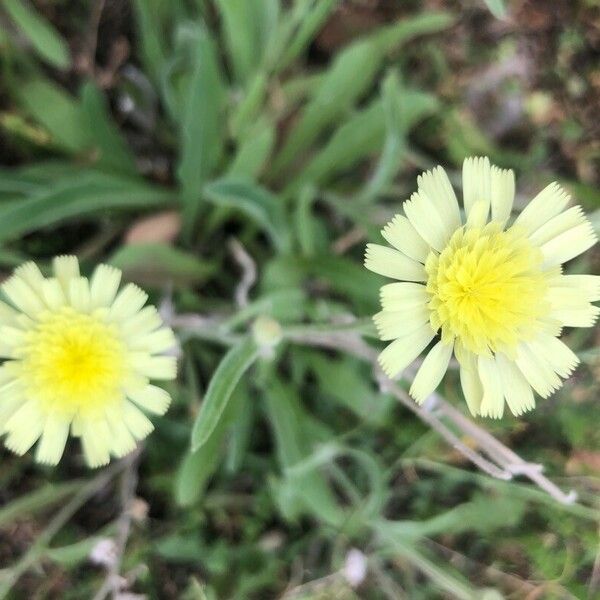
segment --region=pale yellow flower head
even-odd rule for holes
[[[591,303],[600,299],[600,276],[562,274],[562,264],[583,253],[597,241],[594,231],[579,206],[567,208],[569,197],[555,182],[540,192],[515,219],[511,219],[515,188],[513,171],[496,168],[485,158],[468,158],[463,165],[463,192],[464,218],[447,175],[440,166],[418,177],[418,190],[403,205],[404,215],[397,215],[381,232],[391,247],[374,244],[367,245],[365,266],[374,272],[399,281],[381,288],[382,311],[373,317],[382,340],[392,341],[378,359],[387,376],[395,377],[434,342],[418,370],[409,392],[417,402],[423,402],[438,386],[454,353],[459,363],[462,388],[472,414],[501,418],[505,401],[516,416],[535,407],[534,391],[545,399],[561,385],[579,362],[577,357],[559,338],[563,327],[592,327],[600,310]]]
[[[6,434],[5,446],[21,456],[37,442],[36,461],[56,465],[62,456],[69,433],[81,439],[85,460],[91,468],[109,463],[110,456],[121,457],[132,451],[138,442],[152,431],[153,425],[141,409],[154,414],[164,414],[170,403],[169,393],[150,383],[150,379],[169,380],[176,376],[176,358],[163,354],[175,346],[174,332],[163,324],[154,306],[144,306],[148,295],[135,285],[129,283],[119,291],[121,271],[106,265],[98,265],[90,279],[80,276],[78,260],[73,256],[60,256],[53,260],[53,277],[45,278],[33,262],[23,264],[1,287],[10,305],[0,301],[0,355],[7,360],[0,367],[0,434]]]

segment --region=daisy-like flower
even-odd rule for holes
[[[148,295],[135,285],[129,284],[119,291],[121,272],[110,266],[99,264],[90,280],[80,275],[78,260],[73,256],[60,256],[53,260],[53,277],[45,278],[33,262],[23,264],[1,287],[11,305],[0,301],[0,356],[6,359],[0,367],[0,434],[6,434],[5,445],[19,455],[24,454],[39,440],[36,450],[36,461],[56,465],[62,456],[69,433],[80,438],[86,462],[92,468],[109,463],[110,456],[123,457],[154,429],[151,422],[140,408],[155,414],[163,414],[169,406],[170,396],[165,390],[150,384],[149,379],[170,380],[176,376],[176,358],[160,355],[175,346],[175,338],[170,328],[164,327],[154,306],[145,306]]]
[[[515,188],[513,172],[492,166],[487,158],[468,158],[462,166],[464,218],[447,175],[440,166],[418,177],[418,190],[403,205],[404,215],[396,215],[381,232],[392,248],[375,244],[367,245],[365,267],[379,274],[399,281],[381,287],[382,311],[373,317],[382,340],[393,340],[378,357],[386,375],[394,378],[434,341],[416,374],[409,393],[420,404],[439,385],[454,353],[459,364],[462,391],[472,414],[500,418],[504,410],[504,400],[516,416],[535,407],[534,391],[544,399],[560,386],[579,362],[577,357],[559,338],[563,327],[592,327],[600,310],[590,302],[600,299],[600,276],[562,274],[562,265],[591,247],[596,241],[594,231],[579,206],[568,208],[569,196],[554,182],[541,191],[512,222],[511,217]]]

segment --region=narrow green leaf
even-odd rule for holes
[[[268,78],[264,72],[258,72],[247,87],[247,92],[234,110],[231,118],[231,122],[230,126],[234,137],[238,138],[242,136],[247,130],[253,126],[256,117],[264,103],[267,93]]]
[[[203,185],[221,158],[224,137],[223,133],[224,125],[221,113],[224,105],[221,73],[214,44],[209,32],[203,27],[195,27],[192,33],[194,38],[193,51],[193,73],[186,92],[181,123],[181,147],[177,174],[181,187],[181,192],[184,205],[184,221],[187,235],[191,231],[200,207],[202,190]]]
[[[277,455],[280,463],[285,470],[291,469],[310,455],[311,449],[308,437],[307,419],[293,388],[273,378],[264,389],[264,396],[268,412],[269,420],[275,434]],[[340,527],[347,521],[347,514],[337,502],[332,490],[328,485],[323,475],[316,468],[296,473],[290,471],[280,486],[280,500],[291,503],[290,507],[299,502],[304,508],[304,512],[308,511],[324,522],[335,527]],[[294,518],[293,509],[288,516]]]
[[[99,155],[97,159],[98,163],[112,171],[126,174],[135,175],[137,171],[135,160],[126,143],[112,119],[108,110],[105,98],[92,82],[88,82],[82,86],[81,95],[83,115],[92,141]]]
[[[185,455],[178,471],[175,484],[175,494],[177,503],[181,506],[188,506],[197,502],[202,496],[211,476],[215,473],[223,457],[222,446],[225,437],[232,425],[238,423],[243,417],[248,408],[248,389],[241,381],[233,392],[231,398],[224,411],[223,416],[219,421],[206,443],[195,451]]]
[[[272,152],[275,142],[275,127],[270,123],[265,120],[260,120],[251,128],[240,144],[228,172],[228,177],[246,177],[253,180],[259,176]]]
[[[18,0],[4,0],[2,5],[13,21],[27,38],[38,55],[49,64],[60,69],[69,68],[71,60],[68,45],[59,33],[48,21],[43,18],[25,2]]]
[[[286,190],[286,194],[294,194],[300,188],[307,184],[321,184],[326,182],[337,173],[342,173],[358,161],[379,151],[383,145],[385,134],[385,126],[384,113],[381,101],[377,98],[365,108],[358,111],[339,127],[322,149],[318,151],[306,166],[290,184]]]
[[[265,34],[273,29],[274,24],[277,14],[273,9],[279,5],[271,0],[217,0],[216,4],[222,19],[229,55],[237,81],[246,82],[262,62],[265,43]]]
[[[80,152],[90,143],[90,137],[85,118],[79,104],[64,90],[47,80],[41,79],[36,79],[21,85],[18,91],[21,102],[34,119],[46,128],[51,135],[54,143],[59,147],[68,152]]]
[[[79,176],[70,177],[24,199],[0,205],[0,242],[72,218],[80,218],[96,212],[114,209],[146,209],[168,205],[172,198],[172,194],[157,187],[147,185],[138,181],[83,171]]]
[[[378,286],[374,285],[373,276],[355,261],[341,256],[320,256],[316,259],[293,256],[281,256],[268,263],[264,272],[262,284],[265,290],[270,291],[287,287],[301,287],[306,279],[315,278],[327,289],[344,295],[355,302],[361,312],[374,310],[378,303]]]
[[[243,375],[258,357],[258,349],[252,338],[247,338],[229,351],[221,361],[210,382],[199,413],[194,425],[191,438],[192,452],[194,452],[207,443],[221,419],[236,386]]]
[[[141,55],[145,65],[147,73],[158,83],[166,58],[164,22],[165,18],[165,10],[169,8],[172,3],[166,3],[161,0],[134,0],[133,4],[136,16],[135,22],[137,26],[141,50]]]
[[[320,393],[326,398],[351,411],[362,420],[372,424],[381,426],[385,424],[395,403],[391,398],[382,395],[375,390],[362,365],[347,357],[337,358],[332,358],[316,353],[307,353],[306,359],[317,380]]]
[[[440,589],[450,593],[452,597],[461,600],[473,600],[481,596],[475,588],[459,574],[443,568],[437,565],[420,551],[412,544],[387,529],[387,522],[382,522],[374,527],[376,531],[384,543],[389,546],[394,554],[398,554],[417,568],[435,583]]]
[[[311,185],[307,185],[302,188],[298,195],[298,199],[295,214],[295,227],[296,235],[302,255],[306,257],[310,257],[315,255],[317,247],[317,230],[320,222],[312,215],[312,208],[316,199],[316,189]]]
[[[285,15],[293,27],[297,25],[291,40],[287,41],[288,35],[282,37],[281,43],[285,43],[285,47],[277,62],[277,71],[280,72],[289,66],[305,49],[313,39],[315,35],[340,2],[342,0],[312,0],[312,2],[301,1],[296,3],[291,15]]]
[[[276,173],[286,168],[316,140],[322,131],[342,116],[357,103],[373,83],[387,53],[416,36],[437,31],[449,25],[451,21],[446,13],[426,13],[385,27],[361,40],[353,43],[338,53],[333,64],[326,73],[314,96],[304,110],[300,119],[289,135],[273,166]]]
[[[374,172],[361,195],[365,199],[373,198],[389,183],[402,167],[402,159],[406,149],[406,136],[408,128],[408,111],[403,110],[403,93],[398,78],[395,73],[391,73],[384,81],[382,87],[382,93],[386,127],[386,139],[380,159]]]
[[[235,209],[243,213],[263,229],[271,238],[276,247],[283,251],[289,248],[290,240],[289,227],[280,201],[267,190],[247,180],[238,178],[225,178],[210,183],[203,188],[206,199],[217,206]]]
[[[214,265],[203,261],[191,254],[165,244],[155,243],[124,245],[112,256],[109,263],[124,271],[128,280],[134,281],[146,286],[152,286],[163,287],[168,282],[178,286],[188,286],[197,284],[207,279],[214,272]]]

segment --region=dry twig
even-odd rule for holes
[[[504,480],[510,480],[519,474],[526,477],[560,503],[571,504],[577,500],[576,491],[565,493],[542,474],[543,466],[527,462],[485,430],[466,417],[437,394],[433,394],[422,406],[417,405],[401,387],[387,377],[380,369],[376,360],[377,352],[362,339],[360,335],[350,331],[344,332],[311,331],[304,334],[298,330],[292,335],[285,336],[292,342],[333,349],[348,353],[373,364],[374,376],[382,392],[390,394],[436,431],[453,447],[484,472],[493,477]],[[464,444],[459,436],[468,436],[477,442],[479,448],[488,458]],[[449,428],[437,415],[445,417],[453,427]]]
[[[235,290],[235,301],[238,307],[242,308],[248,306],[248,295],[250,290],[256,281],[257,275],[256,264],[252,258],[238,240],[232,239],[229,243],[229,249],[234,259],[242,270],[242,277]]]
[[[119,596],[123,581],[120,573],[124,552],[131,529],[132,515],[131,507],[133,502],[138,479],[138,465],[143,446],[139,446],[134,452],[125,458],[126,464],[122,477],[120,496],[121,506],[121,514],[117,522],[117,531],[115,543],[115,555],[108,568],[106,577],[103,584],[92,600],[104,600],[110,593],[116,600]]]

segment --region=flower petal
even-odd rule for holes
[[[545,188],[526,206],[515,220],[514,225],[527,233],[531,233],[535,231],[561,212],[568,204],[570,197],[555,181]]]
[[[600,308],[589,303],[584,306],[573,308],[552,308],[548,316],[558,321],[564,326],[571,327],[579,327],[583,328],[592,327],[595,323],[600,313]]]
[[[109,307],[113,302],[117,293],[121,279],[122,274],[120,270],[108,265],[102,264],[95,268],[90,284],[92,308]]]
[[[463,351],[460,361],[460,377],[461,387],[468,407],[473,417],[479,414],[481,404],[483,397],[483,387],[477,369],[477,364],[475,356],[471,352]]]
[[[430,246],[436,250],[441,251],[444,247],[454,231],[452,224],[443,222],[438,210],[429,198],[416,192],[412,194],[411,198],[403,203],[403,208],[405,213],[412,225],[418,233]]]
[[[486,220],[488,214],[491,201],[491,167],[488,157],[473,157],[465,159],[463,163],[462,177],[463,187],[463,198],[465,211],[468,217],[477,202],[484,202],[482,211],[484,211]]]
[[[427,196],[433,203],[436,207],[443,220],[453,232],[461,226],[461,220],[459,207],[456,195],[445,170],[439,166],[432,170],[422,173],[417,179],[420,194]]]
[[[143,307],[147,300],[148,296],[143,290],[134,284],[127,284],[119,293],[116,298],[109,311],[109,319],[113,321],[122,321],[133,317]]]
[[[167,327],[163,327],[155,331],[132,339],[131,344],[131,349],[138,351],[145,351],[151,354],[158,354],[175,348],[177,343],[172,330]]]
[[[431,341],[435,334],[428,322],[407,335],[397,339],[387,346],[379,356],[379,363],[386,375],[391,378],[396,376],[410,364],[427,346]]]
[[[124,406],[124,421],[127,427],[134,437],[139,440],[146,438],[152,431],[154,427],[150,420],[136,407],[131,402],[127,401]]]
[[[396,311],[382,311],[374,315],[373,319],[379,334],[381,340],[385,341],[404,336],[425,324],[429,322],[430,311],[424,303],[423,304],[418,306]]]
[[[488,416],[494,418],[501,418],[504,410],[504,399],[503,384],[499,369],[494,358],[480,355],[477,362],[479,375],[483,390],[483,396],[479,410],[479,413],[483,416]]]
[[[70,419],[58,414],[48,414],[46,420],[40,442],[36,451],[36,461],[43,464],[54,465],[58,464],[63,454],[68,436],[70,425]]]
[[[78,260],[76,256],[59,256],[54,258],[53,263],[53,270],[56,277],[60,283],[65,294],[68,294],[70,282],[71,279],[79,277],[80,273]]]
[[[543,398],[547,398],[550,394],[561,386],[561,380],[543,358],[535,354],[526,343],[522,343],[517,347],[516,360],[516,364],[519,369],[532,388]]]
[[[365,267],[370,270],[378,274],[388,277],[396,279],[412,281],[426,281],[426,273],[423,265],[409,258],[396,250],[383,246],[375,244],[368,244],[366,248],[365,257]]]
[[[132,390],[127,393],[128,397],[141,407],[155,414],[162,415],[166,412],[171,402],[171,397],[168,392],[161,388],[153,385],[149,385],[145,387]]]
[[[44,428],[45,418],[39,407],[37,401],[29,400],[13,413],[6,423],[4,429],[8,434],[5,444],[7,448],[19,455],[22,455],[30,449],[39,438]]]
[[[425,286],[417,283],[407,282],[394,282],[396,283],[387,284],[381,287],[380,292],[380,300],[383,309],[387,311],[395,311],[404,310],[411,307],[427,304],[430,298]]]
[[[91,307],[91,299],[89,283],[86,277],[72,278],[69,284],[69,300],[70,304],[77,312],[88,313]]]
[[[103,419],[81,419],[80,426],[80,436],[86,462],[90,468],[96,468],[108,464],[110,460],[111,432],[107,422]]]
[[[491,166],[491,208],[492,220],[503,225],[507,222],[511,214],[515,193],[515,179],[513,170],[503,170],[495,166]]]
[[[496,364],[499,371],[503,387],[504,396],[513,415],[518,416],[534,408],[535,406],[535,400],[532,388],[514,362],[509,359],[501,352],[496,355]]]
[[[385,227],[381,233],[388,243],[401,252],[414,260],[424,263],[431,249],[419,234],[407,218],[402,215],[396,215]]]
[[[529,346],[534,354],[541,356],[550,365],[554,372],[563,378],[568,378],[580,362],[576,354],[565,344],[557,338],[543,333],[537,335],[536,339],[529,342]]]
[[[34,318],[44,311],[45,307],[43,302],[33,289],[29,286],[25,280],[15,274],[2,284],[2,291],[16,308],[26,314]]]
[[[541,250],[544,258],[543,267],[546,268],[562,264],[579,255],[594,245],[597,240],[594,230],[590,222],[586,218],[583,221],[558,235],[542,245]]]
[[[440,341],[428,353],[419,369],[411,386],[410,390],[410,394],[420,405],[437,388],[447,370],[450,359],[452,355],[454,344],[447,344]]]
[[[176,358],[172,356],[151,356],[145,352],[132,352],[130,356],[130,362],[133,369],[142,375],[152,379],[163,380],[170,380],[175,378],[177,367]]]

